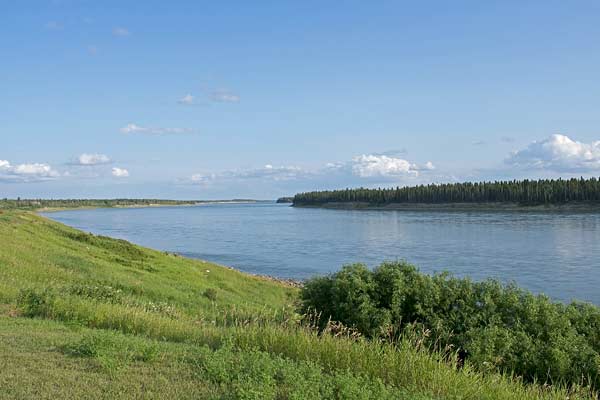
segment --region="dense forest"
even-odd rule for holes
[[[157,200],[159,199],[49,199],[9,199],[5,198],[0,201],[0,209],[26,209],[61,208],[101,207],[125,207],[140,206],[163,205],[189,205],[196,204],[198,201]]]
[[[327,203],[336,203],[359,202],[371,205],[383,205],[395,203],[421,203],[432,204],[455,203],[514,203],[524,205],[562,204],[572,202],[600,202],[600,180],[596,178],[582,179],[574,179],[560,179],[482,182],[470,183],[434,184],[406,187],[368,189],[364,188],[300,193],[294,197],[293,205],[321,205]]]

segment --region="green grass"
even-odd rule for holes
[[[131,305],[136,304],[140,307],[150,307],[154,305],[173,306],[184,316],[200,319],[209,319],[221,314],[224,309],[250,313],[262,313],[289,308],[295,295],[295,290],[258,277],[252,277],[234,270],[205,262],[192,260],[136,246],[124,241],[84,233],[27,212],[4,212],[0,217],[0,302],[13,303],[22,288],[39,288],[56,290],[63,298],[83,292],[86,296],[73,296],[92,300],[99,295],[101,301],[112,292],[119,304]],[[214,301],[204,295],[209,288],[214,297]]]
[[[85,234],[28,212],[5,211],[0,214],[0,389],[0,399],[31,398],[101,398],[327,399],[562,399],[591,398],[592,394],[584,389],[569,393],[561,388],[524,384],[517,378],[490,373],[478,373],[468,364],[458,369],[455,355],[432,352],[422,346],[419,336],[404,339],[393,345],[353,337],[347,331],[332,329],[323,334],[299,322],[300,317],[293,312],[299,290],[270,280],[243,274],[232,269],[139,247],[122,241]]]

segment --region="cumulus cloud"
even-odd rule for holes
[[[381,177],[394,177],[410,175],[418,175],[419,171],[430,170],[435,168],[433,164],[429,162],[421,166],[410,162],[404,159],[380,155],[363,155],[352,158],[351,168],[354,175],[364,178]]]
[[[437,169],[431,161],[427,161],[424,165],[418,166],[417,165],[418,170],[423,171],[431,171]]]
[[[236,103],[240,101],[240,96],[227,90],[214,90],[210,95],[210,99],[213,101],[217,102]]]
[[[76,164],[83,166],[91,166],[98,165],[107,164],[111,163],[111,159],[107,156],[103,154],[94,154],[82,153],[77,159]]]
[[[210,174],[196,173],[191,176],[189,180],[188,179],[178,180],[181,183],[190,183],[194,185],[200,186],[207,187],[213,184],[219,178],[219,174],[211,173]]]
[[[179,181],[207,186],[218,183],[234,183],[247,180],[255,180],[265,182],[289,183],[294,181],[307,184],[339,182],[346,184],[373,184],[387,182],[399,182],[405,180],[411,180],[420,179],[422,173],[426,177],[428,172],[434,170],[435,166],[430,161],[423,164],[412,163],[404,159],[372,154],[356,156],[351,161],[328,163],[322,167],[310,169],[292,165],[279,165],[267,164],[259,168],[228,170],[210,174],[201,173],[195,174],[189,178]]]
[[[588,144],[573,140],[565,135],[555,134],[543,140],[533,142],[523,149],[513,152],[509,157],[505,159],[505,163],[513,167],[529,169],[544,169],[559,172],[588,172],[600,170],[600,141],[595,141]]]
[[[114,177],[121,178],[129,177],[129,171],[126,169],[115,167],[113,168],[112,169],[112,174]]]
[[[125,37],[130,35],[130,31],[128,29],[121,27],[116,27],[114,28],[113,28],[112,32],[114,36]]]
[[[185,128],[144,127],[133,123],[130,123],[120,129],[121,132],[125,134],[137,134],[158,135],[181,134],[191,133],[195,132],[191,129]]]
[[[192,174],[191,180],[194,182],[202,183],[210,181],[216,178],[216,175],[214,174],[194,174],[193,176]]]
[[[189,93],[178,100],[178,103],[184,105],[190,105],[194,104],[195,97]]]
[[[8,160],[0,160],[0,180],[20,182],[27,182],[47,180],[56,178],[61,175],[49,165],[44,163],[27,163],[15,165],[13,166]]]

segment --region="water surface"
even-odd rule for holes
[[[385,260],[406,259],[428,273],[447,270],[459,276],[469,276],[477,280],[493,277],[506,281],[513,281],[537,293],[543,292],[558,300],[580,299],[600,304],[600,214],[586,213],[395,211],[334,210],[308,208],[293,208],[286,204],[260,203],[256,204],[216,204],[187,207],[169,207],[126,209],[101,209],[64,211],[46,214],[51,218],[85,231],[121,238],[146,246],[231,266],[247,272],[299,279],[335,271],[346,263],[361,262],[373,266]]]

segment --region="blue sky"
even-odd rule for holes
[[[412,2],[390,1],[297,2],[103,1],[54,0],[2,2],[0,32],[0,197],[144,197],[209,199],[238,197],[271,198],[307,190],[356,186],[383,186],[490,179],[584,176],[600,176],[600,3],[596,1]]]

